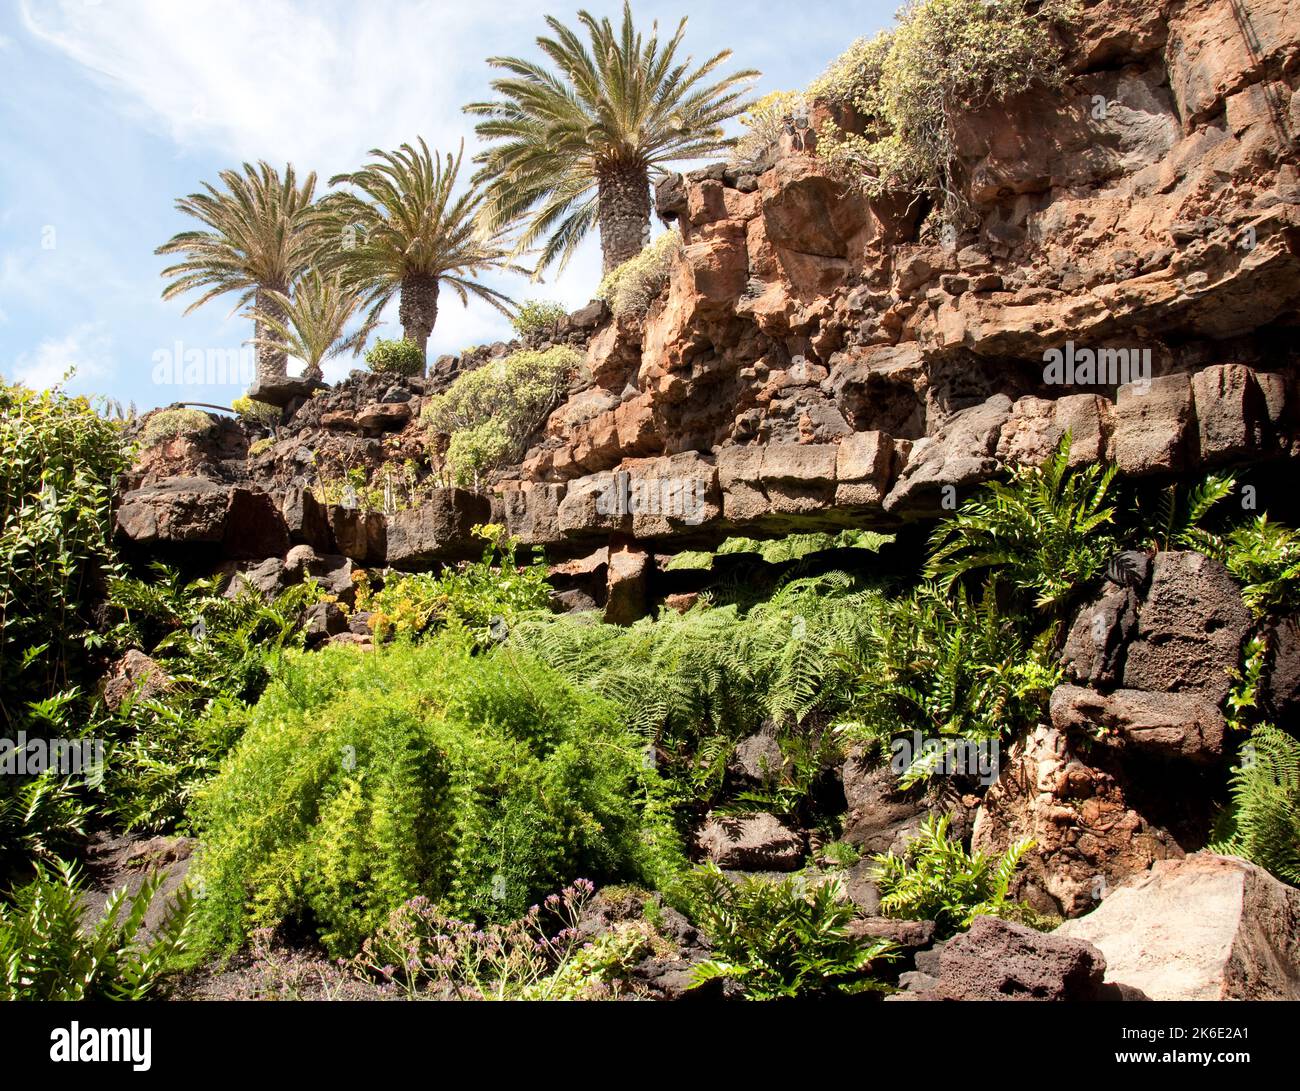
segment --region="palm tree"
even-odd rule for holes
[[[406,338],[418,344],[423,352],[436,321],[440,284],[449,284],[464,305],[472,294],[509,315],[510,298],[475,279],[479,273],[489,269],[523,271],[509,261],[511,251],[500,231],[484,231],[479,218],[482,196],[475,191],[453,196],[464,150],[439,158],[420,137],[417,148],[405,143],[397,152],[370,151],[374,160],[358,172],[335,176],[330,184],[349,183],[365,196],[347,192],[330,194],[322,202],[331,233],[343,241],[325,260],[341,271],[344,282],[363,293],[372,322],[395,294],[399,296],[399,318]]]
[[[287,165],[283,176],[262,160],[255,167],[245,162],[241,171],[225,170],[218,175],[225,191],[204,182],[204,192],[177,199],[176,209],[198,219],[212,230],[180,232],[154,252],[160,255],[184,255],[184,260],[163,270],[162,277],[171,279],[161,294],[167,300],[193,289],[207,289],[185,309],[185,315],[217,296],[233,291],[241,293],[235,311],[252,302],[251,313],[255,323],[255,339],[259,342],[257,373],[259,383],[282,381],[286,376],[286,356],[266,340],[266,320],[277,316],[280,305],[274,297],[288,295],[294,283],[310,265],[316,241],[313,233],[315,174],[310,172],[299,187],[292,164]]]
[[[280,292],[268,293],[278,313],[266,314],[261,321],[264,331],[254,342],[306,363],[305,379],[317,381],[321,379],[323,363],[346,352],[357,353],[375,325],[372,321],[363,322],[357,331],[349,335],[345,329],[363,306],[362,296],[342,286],[338,275],[328,278],[315,269],[298,282],[292,297]]]
[[[537,43],[558,71],[515,57],[489,57],[490,64],[511,74],[491,82],[500,99],[466,105],[466,112],[489,118],[475,127],[481,138],[498,141],[475,158],[482,166],[474,181],[487,183],[485,214],[493,227],[528,221],[518,245],[526,249],[548,235],[537,264],[540,270],[558,259],[562,267],[591,228],[599,226],[605,272],[636,255],[648,240],[650,217],[649,175],[671,161],[709,156],[735,143],[723,135],[722,124],[751,106],[737,86],[759,75],[748,69],[709,83],[705,79],[731,55],[726,49],[693,69],[690,56],[677,60],[687,21],[682,19],[673,38],[661,47],[655,25],[647,42],[634,29],[630,5],[625,1],[621,31],[581,10],[578,19],[590,37],[590,45],[553,17],[545,18],[555,37],[538,37]]]

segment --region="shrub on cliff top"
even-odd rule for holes
[[[425,359],[424,352],[416,342],[408,339],[378,339],[365,355],[365,361],[373,372],[405,376],[422,376],[425,368]]]
[[[147,448],[171,439],[183,437],[197,440],[213,432],[217,424],[210,415],[200,410],[189,408],[164,409],[151,415],[145,424],[142,434],[142,441]]]
[[[551,301],[529,300],[520,305],[512,321],[515,330],[521,336],[548,333],[552,331],[558,322],[567,317],[568,312],[562,304]]]
[[[955,224],[964,217],[965,203],[952,176],[954,119],[959,112],[977,110],[1038,85],[1056,86],[1062,79],[1061,52],[1052,32],[1055,26],[1072,21],[1079,8],[1077,0],[999,0],[914,0],[900,12],[898,27],[891,33],[858,41],[809,88],[809,96],[852,105],[867,124],[865,134],[846,134],[828,121],[819,132],[818,154],[851,181],[873,195],[892,189],[921,189],[941,199],[944,220]]]
[[[673,259],[681,247],[681,236],[676,230],[669,230],[654,240],[636,256],[621,264],[605,276],[596,293],[596,298],[606,300],[615,318],[627,315],[644,315],[650,304],[667,283]]]
[[[272,428],[280,422],[282,411],[280,407],[264,402],[253,399],[245,395],[233,400],[230,407],[243,422],[260,427]]]
[[[554,407],[573,372],[583,361],[579,353],[563,345],[543,351],[522,350],[460,375],[446,392],[429,399],[422,416],[432,434],[450,436],[444,458],[449,475],[455,484],[476,486],[488,471],[522,457],[528,440]]]

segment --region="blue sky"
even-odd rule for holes
[[[52,385],[73,365],[78,371],[68,390],[109,395],[143,410],[180,399],[228,404],[243,389],[237,385],[159,385],[155,365],[177,351],[238,352],[252,333],[246,319],[229,313],[236,299],[219,299],[184,317],[185,300],[162,301],[156,245],[192,224],[172,204],[229,165],[260,158],[328,176],[358,166],[372,146],[389,148],[422,134],[434,148],[453,150],[464,137],[467,161],[475,149],[471,120],[459,111],[463,102],[489,97],[489,54],[533,54],[543,9],[568,22],[579,7],[616,17],[622,2],[565,0],[540,8],[535,0],[312,2],[280,0],[0,0],[0,374],[35,387]],[[697,59],[732,47],[732,66],[762,69],[755,93],[804,86],[853,40],[892,23],[893,0],[775,2],[694,0],[639,0],[634,7],[638,24],[670,26],[689,13],[686,47]],[[509,336],[508,323],[485,304],[444,299],[429,350],[434,355]],[[489,281],[517,298],[556,299],[573,308],[586,302],[599,278],[599,250],[591,239],[563,274],[536,285],[518,276]],[[358,363],[347,357],[326,371],[337,380]],[[379,335],[400,335],[394,304]]]

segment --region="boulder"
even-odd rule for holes
[[[876,763],[860,748],[854,748],[843,763],[841,774],[848,809],[844,820],[843,839],[859,848],[866,855],[901,850],[912,837],[929,811],[929,803],[919,791],[902,792],[897,787],[897,778],[888,766]]]
[[[1120,989],[1104,984],[1106,961],[1101,951],[1081,939],[1045,933],[993,917],[976,917],[969,930],[946,942],[939,956],[937,976],[914,975],[911,999],[959,1001],[966,1000],[989,1001],[1027,1000],[1042,1001],[1085,1001],[1123,999]]]
[[[1060,731],[1073,731],[1084,737],[1096,736],[1099,731],[1112,733],[1122,747],[1144,755],[1164,760],[1187,760],[1207,764],[1217,762],[1222,756],[1226,724],[1217,703],[1198,692],[1176,693],[1155,693],[1120,688],[1107,695],[1084,687],[1064,685],[1056,688],[1051,697],[1051,717],[1053,725]]]
[[[305,544],[322,553],[333,552],[334,545],[326,509],[317,499],[309,487],[301,483],[294,483],[287,488],[280,505],[280,513],[286,525],[290,543],[294,545]]]
[[[703,855],[723,869],[773,872],[798,870],[803,864],[806,848],[802,835],[768,812],[759,812],[743,815],[710,813],[696,836],[696,847]]]
[[[226,515],[230,497],[229,487],[205,478],[191,477],[170,477],[150,486],[128,492],[123,496],[116,514],[116,528],[119,536],[141,546],[217,544],[225,537]]]
[[[1209,366],[1193,375],[1192,384],[1201,462],[1212,465],[1234,461],[1262,452],[1271,433],[1267,400],[1251,369],[1240,364]]]
[[[339,552],[360,564],[382,564],[385,560],[387,544],[387,521],[383,513],[360,508],[350,508],[339,505],[331,505],[327,510],[329,527]]]
[[[285,586],[285,565],[281,559],[272,557],[252,567],[233,573],[224,593],[225,597],[231,599],[237,598],[246,589],[250,589],[263,598],[271,598]]]
[[[309,397],[317,390],[327,390],[329,385],[316,379],[283,377],[264,380],[260,378],[255,379],[247,391],[247,397],[283,408],[296,399]]]
[[[1042,913],[1074,917],[1093,908],[1106,888],[1148,869],[1155,860],[1183,856],[1183,850],[1167,831],[1151,823],[1128,803],[1122,786],[1110,773],[1087,764],[1076,755],[1066,735],[1056,728],[1040,727],[1010,749],[997,782],[988,789],[974,820],[971,844],[974,850],[1000,855],[1019,839],[1032,838],[1036,844],[1025,856],[1010,892]]]
[[[761,731],[740,741],[736,746],[727,763],[727,772],[734,782],[749,788],[760,788],[778,783],[789,764],[773,732]]]
[[[339,634],[349,633],[346,615],[336,603],[322,602],[307,608],[303,616],[303,631],[307,644],[312,645]]]
[[[609,549],[607,575],[607,593],[604,610],[604,621],[609,624],[630,625],[647,614],[647,583],[652,564],[649,553],[631,543]]]
[[[457,488],[442,488],[433,491],[419,506],[390,515],[387,520],[386,543],[386,562],[395,568],[416,568],[435,560],[448,561],[472,559],[482,554],[484,543],[473,534],[473,527],[490,522],[492,505],[486,496]]]
[[[1106,980],[1139,989],[1153,1000],[1300,1000],[1300,892],[1282,883],[1261,868],[1242,859],[1201,852],[1182,859],[1159,861],[1147,872],[1110,891],[1100,906],[1088,915],[1062,924],[1054,935],[1090,942],[1102,951],[1106,962]]]
[[[170,677],[156,661],[138,649],[130,649],[110,667],[103,685],[103,698],[110,711],[116,712],[127,699],[146,700],[154,698],[165,692],[170,684]]]
[[[1081,611],[1068,634],[1062,656],[1062,662],[1068,674],[1077,680],[1093,684],[1112,685],[1116,683],[1123,665],[1123,656],[1129,642],[1136,633],[1138,600],[1134,590],[1127,588],[1117,588],[1104,594],[1095,602]]]
[[[1137,476],[1182,470],[1188,463],[1187,442],[1188,428],[1193,416],[1191,380],[1187,374],[1173,374],[1123,385],[1118,390],[1111,443],[1111,458],[1125,475]]]
[[[1164,692],[1199,690],[1216,703],[1224,699],[1232,683],[1228,671],[1238,667],[1241,646],[1251,625],[1251,617],[1231,576],[1220,563],[1194,551],[1159,552],[1153,560],[1151,585],[1139,610],[1137,635],[1126,652],[1122,681],[1125,688]]]
[[[378,402],[366,405],[357,414],[356,423],[364,431],[371,435],[401,430],[411,418],[411,405],[407,402]]]
[[[290,546],[287,527],[278,507],[270,495],[258,488],[232,486],[230,491],[223,545],[225,556],[236,559],[258,559],[283,556]]]
[[[894,444],[891,436],[881,431],[865,431],[845,436],[838,444],[835,473],[836,486],[835,505],[879,505],[887,494],[893,479]]]

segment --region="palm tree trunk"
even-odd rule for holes
[[[598,210],[604,274],[640,253],[649,240],[650,218],[650,193],[648,171],[643,165],[604,172],[598,178]]]
[[[422,355],[427,355],[427,342],[436,322],[439,282],[437,277],[423,274],[410,274],[403,278],[400,291],[399,306],[399,319],[403,327],[403,336],[419,345]]]
[[[258,343],[257,348],[256,368],[258,385],[283,383],[287,378],[287,355],[283,350],[270,344]],[[269,338],[273,336],[272,331],[256,315],[267,314],[281,320],[285,317],[283,309],[267,294],[270,290],[283,292],[288,289],[279,285],[269,284],[259,286],[254,300],[255,332],[257,338]]]

